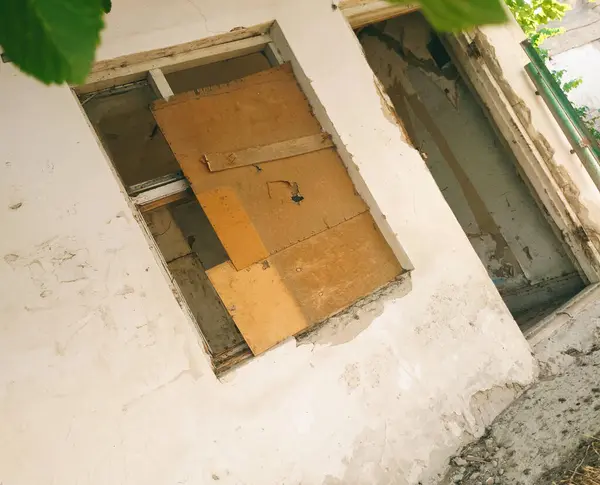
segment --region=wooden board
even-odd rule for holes
[[[316,152],[262,164],[259,171],[255,166],[242,167],[232,170],[210,173],[205,164],[199,163],[187,169],[186,174],[196,195],[220,186],[228,186],[234,188],[269,253],[272,254],[325,230],[368,210],[366,204],[356,193],[353,185],[335,150],[331,148]]]
[[[277,269],[284,283],[298,302],[304,314],[312,325],[320,322],[395,279],[403,271],[397,259],[376,226],[370,213],[365,213],[293,246],[269,258],[270,264]]]
[[[297,333],[306,328],[309,324],[296,302],[282,281],[276,269],[268,264],[258,263],[238,272],[230,262],[226,262],[207,271],[208,276],[254,355],[258,355],[288,337]]]
[[[267,145],[253,147],[233,152],[226,152],[205,154],[201,157],[211,172],[215,172],[244,166],[260,164],[265,162],[278,160],[316,151],[326,148],[334,147],[330,136],[325,133],[315,135],[311,135],[295,139],[288,140]]]
[[[236,324],[255,355],[264,351],[288,337],[294,335],[340,311],[393,280],[404,271],[377,228],[371,214],[365,213],[269,257],[263,262],[254,264],[238,272],[229,261],[207,271],[209,277]]]
[[[143,204],[139,206],[142,213],[149,212],[169,204],[182,200],[186,199],[190,197],[187,191],[181,191],[166,196],[162,198],[153,200],[147,203]]]
[[[309,104],[297,84],[288,64],[225,85],[195,93],[176,95],[168,101],[157,101],[153,108],[155,117],[196,195],[220,186],[233,186],[270,255],[366,211],[367,207],[357,193],[337,152],[331,148],[263,164],[258,166],[248,166],[212,173],[202,160],[202,154],[214,152],[233,152],[261,145],[266,145],[313,135],[321,135],[321,128],[312,114]]]
[[[78,94],[87,93],[125,84],[143,79],[149,70],[157,68],[162,69],[165,74],[176,70],[189,68],[203,64],[209,64],[241,55],[259,51],[271,42],[271,38],[265,33],[272,23],[268,23],[248,29],[244,28],[212,37],[174,46],[119,57],[94,63],[91,72],[86,80],[86,84],[73,87]]]
[[[203,89],[198,92],[185,93],[174,96],[168,100],[158,100],[154,102],[152,110],[175,155],[195,156],[195,162],[199,161],[198,157],[204,153],[233,151],[321,133],[321,127],[313,115],[308,101],[298,86],[288,63],[223,85]]]
[[[231,187],[219,187],[208,191],[197,193],[198,200],[227,253],[238,271],[251,264],[266,259],[269,254],[235,192]]]

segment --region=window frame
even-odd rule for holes
[[[211,351],[208,342],[182,292],[174,278],[160,249],[142,213],[188,197],[191,187],[181,171],[128,186],[124,183],[86,114],[83,105],[86,101],[85,95],[93,96],[141,82],[147,82],[159,99],[168,99],[174,93],[164,75],[260,52],[264,53],[273,68],[288,61],[280,53],[277,44],[289,55],[288,46],[278,26],[274,21],[250,28],[235,29],[229,33],[168,48],[130,55],[96,63],[85,84],[71,87],[74,96],[82,109],[82,113],[91,129],[111,169],[120,183],[122,192],[126,195],[134,216],[145,234],[149,245],[161,267],[175,297],[195,328],[217,377],[254,356],[246,342],[215,356]],[[357,186],[358,192],[365,202],[385,240],[392,250],[404,271],[397,282],[401,283],[414,269],[395,236],[390,242],[390,230],[377,205],[373,206],[368,189],[365,195]],[[337,150],[346,169],[352,172],[343,151]],[[310,100],[313,93],[306,93],[307,86],[298,78],[300,87]],[[351,181],[356,185],[356,174],[349,173]],[[314,332],[314,326],[300,334]],[[316,116],[317,120],[323,127],[323,120]],[[292,65],[296,61],[292,56]],[[333,133],[334,140],[338,134]],[[359,182],[363,185],[362,177]]]
[[[254,357],[246,341],[217,355],[213,354],[192,310],[170,270],[163,254],[142,214],[188,197],[190,185],[181,171],[179,171],[132,185],[126,185],[117,171],[111,157],[106,151],[84,109],[85,102],[100,93],[120,89],[145,80],[159,99],[168,99],[174,94],[164,74],[182,71],[196,67],[236,58],[255,53],[264,53],[272,68],[281,65],[284,61],[271,37],[266,31],[272,24],[268,23],[254,28],[227,34],[216,39],[209,39],[133,56],[121,61],[117,59],[96,64],[84,85],[70,87],[113,172],[118,179],[128,199],[134,216],[146,236],[150,247],[169,282],[172,291],[180,306],[193,323],[216,375],[221,375],[235,366]]]

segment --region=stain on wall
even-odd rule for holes
[[[385,88],[402,121],[412,144],[418,149],[443,194],[499,291],[506,296],[505,301],[516,316],[525,315],[524,319],[539,307],[547,307],[563,301],[581,289],[583,284],[575,268],[517,172],[513,155],[507,150],[438,38],[420,14],[415,13],[363,28],[358,35],[370,65]]]

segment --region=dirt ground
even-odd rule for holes
[[[440,481],[440,485],[495,485],[499,484],[532,485],[572,484],[577,485],[600,485],[600,477],[582,482],[577,480],[586,466],[600,466],[600,440],[592,437],[600,436],[600,352],[594,344],[586,353],[572,348],[565,351],[574,358],[576,362],[559,375],[544,378],[526,392],[499,416],[481,439],[463,448],[460,453],[452,459],[449,470]]]
[[[595,485],[600,484],[600,436],[584,438],[576,449],[558,466],[549,470],[542,474],[536,485],[556,484],[579,485]]]

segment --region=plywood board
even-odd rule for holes
[[[267,163],[211,173],[201,157],[206,153],[239,151],[260,145],[268,145],[292,139],[321,134],[320,126],[312,114],[308,102],[299,88],[289,66],[285,65],[197,94],[176,95],[168,101],[160,101],[154,104],[154,115],[193,189],[196,195],[220,186],[233,187],[257,230],[268,252],[272,254],[336,225],[367,210],[366,205],[358,195],[337,152],[330,148]]]
[[[306,328],[309,324],[292,295],[286,287],[276,269],[266,262],[255,264],[238,272],[230,262],[227,262],[208,270],[207,274],[240,331],[254,354],[258,355],[286,338],[299,332]]]
[[[202,153],[233,151],[319,133],[322,129],[312,114],[309,103],[298,86],[290,67],[286,64],[219,86],[204,89],[196,93],[184,93],[165,100],[158,100],[153,105],[153,112],[176,157],[196,155],[195,162]]]
[[[207,164],[209,171],[214,172],[283,159],[332,147],[333,143],[330,136],[325,133],[315,135],[311,135],[295,139],[288,140],[267,145],[253,147],[237,151],[205,154],[202,157],[203,161]]]
[[[197,193],[198,200],[222,244],[237,270],[241,270],[251,264],[266,259],[269,254],[234,190],[230,187],[219,187],[208,191]]]
[[[298,302],[303,313],[311,324],[320,322],[395,279],[403,271],[398,261],[376,226],[370,213],[365,213],[291,247],[270,257],[268,262],[278,270],[284,283]]]
[[[220,186],[233,187],[257,230],[268,252],[272,254],[325,230],[368,210],[367,206],[357,193],[345,169],[340,162],[335,149],[331,148],[316,152],[262,164],[258,169],[253,166],[242,167],[232,170],[210,173],[205,164],[200,163],[186,170],[186,174],[196,195]]]

